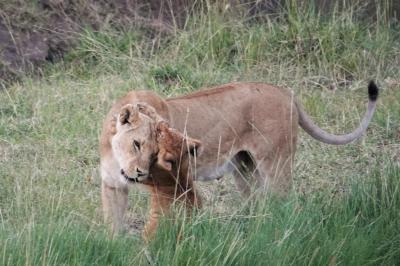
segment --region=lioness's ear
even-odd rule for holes
[[[130,124],[134,124],[138,122],[139,120],[139,113],[138,108],[131,104],[127,104],[121,108],[118,118],[119,123],[123,125],[128,123]]]
[[[202,147],[201,141],[192,138],[186,137],[185,139],[188,151],[191,156],[196,157],[201,153],[201,145]]]
[[[139,112],[140,112],[146,115],[156,122],[158,122],[162,121],[162,118],[153,107],[148,104],[144,102],[137,102],[136,104],[138,108]]]

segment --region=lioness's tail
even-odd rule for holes
[[[374,81],[370,81],[368,88],[369,101],[367,110],[359,127],[352,132],[348,134],[341,135],[337,135],[331,134],[323,130],[316,125],[305,112],[297,102],[296,104],[299,115],[299,123],[302,128],[309,134],[316,139],[323,142],[328,144],[339,145],[346,144],[351,142],[359,138],[366,130],[375,110],[376,106],[376,101],[378,97],[379,90]]]

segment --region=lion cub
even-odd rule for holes
[[[146,225],[144,231],[144,238],[148,239],[155,234],[158,223],[160,217],[169,213],[172,204],[176,201],[182,202],[186,207],[190,209],[194,207],[201,208],[201,200],[194,186],[192,174],[189,166],[195,159],[201,145],[200,141],[187,137],[178,131],[169,127],[166,122],[158,122],[156,136],[159,149],[157,156],[157,162],[150,167],[149,178],[141,183],[151,191],[151,206],[149,220]]]

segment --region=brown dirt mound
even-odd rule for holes
[[[0,87],[5,85],[5,80],[13,80],[27,72],[40,73],[40,66],[46,61],[54,62],[73,46],[77,39],[79,32],[86,26],[100,31],[105,25],[123,29],[143,27],[149,32],[158,33],[162,32],[167,33],[172,31],[174,27],[183,27],[186,16],[196,9],[207,9],[207,3],[217,4],[223,11],[228,5],[232,9],[239,7],[243,15],[254,17],[277,12],[287,0],[248,1],[244,0],[205,1],[187,0],[71,0],[11,0],[9,1],[0,1]],[[316,0],[317,8],[324,12],[332,8],[337,1],[321,0]],[[394,18],[400,14],[400,3],[390,0]],[[362,3],[368,6],[367,13],[375,14],[375,0],[369,0]]]
[[[27,72],[40,73],[40,65],[47,61],[53,62],[59,58],[74,45],[80,31],[86,26],[100,31],[104,25],[112,26],[118,28],[145,27],[153,31],[164,32],[176,26],[180,27],[195,0],[178,0],[174,1],[152,0],[148,1],[138,0],[43,0],[36,1],[12,0],[10,1],[0,1],[0,84],[6,80],[15,79]]]

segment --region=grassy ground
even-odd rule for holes
[[[400,49],[398,28],[382,19],[363,21],[357,20],[358,8],[321,18],[307,7],[298,11],[290,6],[287,10],[276,18],[259,22],[242,19],[229,13],[217,14],[212,11],[189,19],[184,30],[177,30],[175,35],[151,41],[141,32],[85,32],[77,49],[66,57],[64,62],[47,67],[40,79],[27,78],[0,93],[0,265],[56,265],[111,264],[120,265],[153,263],[157,265],[284,265],[293,264],[332,265],[397,264],[400,260],[400,81],[396,80],[399,75]],[[204,87],[231,81],[261,81],[291,88],[320,127],[335,133],[344,133],[357,125],[365,109],[367,82],[370,78],[377,80],[382,89],[377,110],[366,136],[353,144],[337,147],[322,144],[301,133],[296,160],[293,191],[285,201],[269,197],[256,203],[241,198],[229,176],[222,180],[199,185],[206,200],[206,206],[188,221],[165,221],[156,239],[148,247],[142,241],[139,232],[146,218],[148,194],[132,188],[127,223],[132,232],[110,240],[102,220],[100,205],[97,143],[102,119],[114,100],[133,89],[148,88],[166,96],[178,95]],[[156,49],[158,41],[162,48]]]

